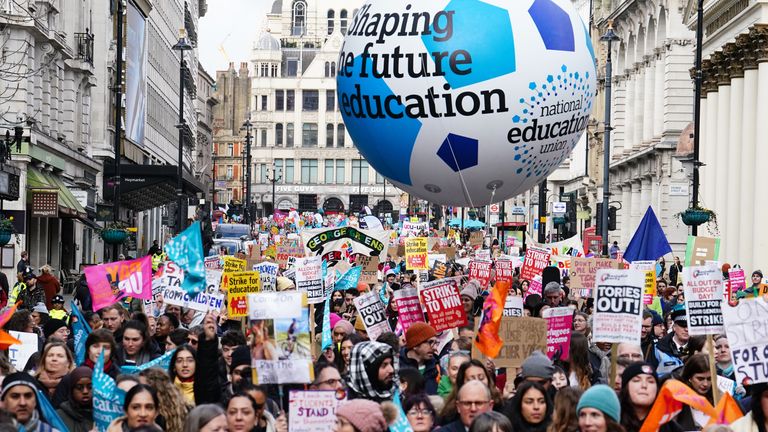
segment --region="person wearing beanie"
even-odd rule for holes
[[[356,399],[343,404],[336,409],[336,422],[332,432],[385,432],[389,430],[389,424],[392,420],[392,410],[388,403],[381,406],[377,403],[368,400],[360,399]],[[385,411],[390,415],[390,421],[385,416]]]
[[[366,328],[362,317],[357,313],[354,320],[354,328],[358,336],[364,340],[369,340],[369,337],[367,333],[367,328]]]
[[[579,420],[579,428],[580,432],[624,432],[625,430],[619,423],[621,419],[621,409],[619,401],[613,389],[604,384],[600,384],[591,387],[583,393],[577,405],[577,412]]]
[[[47,340],[51,337],[55,337],[65,342],[67,341],[69,334],[69,330],[67,326],[66,322],[59,319],[49,319],[47,323],[43,327],[43,331],[45,339]]]
[[[366,341],[354,345],[350,357],[349,373],[347,379],[348,399],[368,399],[376,402],[391,401],[397,387],[396,372],[399,368],[397,359],[391,346],[377,342]]]
[[[342,339],[347,335],[355,333],[356,327],[348,321],[343,319],[339,319],[335,324],[332,324],[332,336],[334,344],[340,344]]]
[[[761,270],[756,270],[752,272],[751,279],[751,285],[743,290],[736,293],[737,299],[756,297],[760,294],[760,285],[762,284],[763,274]]]
[[[67,400],[61,403],[57,412],[59,416],[67,427],[70,432],[89,432],[93,427],[92,380],[92,370],[85,366],[80,366],[72,371],[66,378],[67,396]]]
[[[251,366],[251,349],[246,345],[240,345],[232,351],[232,362],[230,366],[229,382],[224,387],[223,398],[226,399],[230,396],[236,393],[244,377],[243,374],[250,377],[249,373]]]
[[[626,367],[621,375],[622,388],[619,394],[619,398],[621,410],[621,425],[629,432],[639,431],[655,401],[660,387],[655,371],[649,363],[637,362]],[[659,432],[676,432],[682,430],[675,422],[670,422],[660,426]]]
[[[437,333],[431,325],[423,322],[415,322],[405,331],[406,346],[401,349],[400,356],[400,361],[403,366],[411,367],[419,371],[425,380],[425,392],[429,395],[436,395],[437,391],[439,375],[436,357],[438,345]]]
[[[551,360],[543,353],[537,350],[532,353],[523,363],[521,368],[522,370],[520,375],[525,380],[538,382],[548,389],[549,389],[555,369]]]
[[[388,269],[385,274],[385,280],[387,285],[392,291],[396,291],[402,288],[400,284],[396,282],[397,278],[397,276],[393,269]]]
[[[460,292],[463,307],[467,316],[469,323],[473,324],[476,309],[475,307],[475,303],[481,291],[481,288],[478,281],[474,280],[471,280],[466,283]]]
[[[8,412],[25,431],[30,432],[44,432],[53,431],[52,427],[41,419],[38,411],[37,390],[38,389],[33,378],[29,374],[22,372],[15,372],[5,377],[2,384],[2,390],[0,390],[0,399],[3,403],[4,410]]]

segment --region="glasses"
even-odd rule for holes
[[[196,345],[198,344],[198,340],[196,339],[188,338],[187,341],[188,344],[192,345]]]
[[[324,385],[335,386],[341,383],[343,383],[343,379],[337,379],[334,378],[319,382],[314,383],[317,386]]]
[[[420,416],[424,416],[424,417],[433,415],[431,411],[427,409],[412,409],[407,412],[408,417],[409,416],[417,417]]]
[[[487,405],[490,401],[457,401],[457,404],[465,408],[469,408],[470,409],[474,407],[481,408],[482,408]]]
[[[622,354],[617,357],[620,358],[634,360],[643,360],[643,358],[642,354],[636,353],[631,353],[627,354]]]

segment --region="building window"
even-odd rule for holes
[[[292,35],[294,36],[305,35],[306,19],[306,15],[307,5],[304,0],[297,0],[293,2],[292,15]]]
[[[368,183],[368,162],[364,160],[358,159],[352,159],[352,177],[351,181],[353,184],[357,184],[361,183],[366,184]]]
[[[259,183],[262,184],[266,184],[267,182],[267,164],[260,164]]]
[[[330,62],[325,62],[325,75],[323,75],[327,78],[330,77]]]
[[[345,182],[345,162],[347,162],[343,159],[337,159],[336,162],[336,183],[339,184],[344,184]]]
[[[261,147],[266,147],[267,145],[267,131],[266,129],[262,129],[261,132]]]
[[[334,182],[334,160],[332,159],[326,159],[325,162],[325,167],[324,176],[325,184],[333,184]]]
[[[232,180],[233,178],[233,166],[229,165],[227,165],[226,170],[226,180]]]
[[[326,147],[333,147],[334,143],[334,125],[332,124],[327,124],[326,129]]]
[[[318,163],[317,159],[301,159],[301,184],[316,184],[317,182]]]
[[[302,133],[302,147],[317,147],[318,143],[318,132],[316,123],[304,123]]]
[[[276,90],[275,97],[275,110],[278,111],[284,111],[285,107],[284,100],[284,90]]]
[[[342,9],[340,13],[340,30],[343,35],[345,35],[347,31],[347,23],[348,13],[346,9]]]
[[[335,105],[336,99],[334,90],[326,90],[326,112],[330,112],[335,110]]]
[[[285,165],[284,182],[290,184],[294,183],[294,160],[292,159],[286,159],[285,161]]]
[[[266,95],[262,95],[261,98],[261,110],[264,111],[268,110],[268,99]]]
[[[303,90],[302,93],[303,101],[302,105],[303,111],[317,111],[319,107],[319,90]]]
[[[277,77],[278,75],[278,68],[277,64],[272,64],[271,67],[271,77]]]
[[[286,75],[286,76],[291,77],[296,77],[298,74],[298,67],[299,61],[298,57],[288,57],[286,61],[287,66]]]
[[[334,30],[334,25],[335,11],[331,9],[332,10],[328,10],[327,15],[327,17],[328,35],[332,34]]]
[[[289,111],[294,111],[295,109],[295,90],[287,90],[286,93],[286,110]]]
[[[376,182],[376,184],[383,184],[384,182],[384,177],[380,174],[377,172],[375,172]]]
[[[281,159],[275,159],[274,162],[274,172],[270,173],[270,178],[274,179],[276,178],[280,178],[280,182],[283,183],[285,182],[284,178],[283,165],[283,160]]]
[[[280,147],[282,147],[284,143],[283,140],[283,124],[276,124],[275,129],[275,146]]]
[[[226,156],[230,156],[230,157],[234,155],[234,144],[232,143],[228,143],[227,145],[227,149]]]
[[[268,77],[269,73],[269,64],[267,63],[261,63],[260,66],[260,76],[263,77]]]
[[[294,147],[294,127],[293,123],[287,123],[286,126],[286,147]]]
[[[344,147],[345,141],[345,128],[344,124],[339,124],[337,127],[337,147]]]

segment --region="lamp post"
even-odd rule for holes
[[[695,95],[694,104],[693,163],[692,208],[697,208],[699,199],[699,169],[701,165],[699,160],[700,140],[701,95],[703,78],[702,67],[703,19],[703,0],[697,0],[697,17],[696,38],[694,91]],[[691,228],[691,235],[697,236],[698,226],[694,224]]]
[[[177,232],[180,233],[183,229],[184,221],[183,206],[184,208],[183,187],[183,153],[184,127],[185,123],[184,114],[184,93],[185,89],[184,82],[184,69],[185,65],[184,58],[184,51],[193,50],[193,46],[187,41],[186,29],[179,29],[179,41],[171,48],[179,52],[180,60],[179,79],[180,77],[179,88],[179,124],[177,125],[178,131],[178,146],[177,197],[178,201],[177,218]]]
[[[603,198],[601,219],[601,234],[603,246],[603,255],[607,257],[609,255],[608,248],[608,223],[609,201],[610,194],[609,189],[610,142],[611,122],[611,109],[610,105],[611,101],[612,49],[612,43],[620,39],[613,30],[613,22],[609,20],[607,32],[601,36],[600,40],[607,43],[607,51],[605,83],[604,147]]]
[[[246,132],[246,151],[245,190],[244,210],[245,222],[249,224],[251,223],[250,211],[251,195],[251,167],[252,163],[251,158],[251,143],[252,137],[251,133],[253,125],[250,120],[250,114],[248,118],[242,125]]]
[[[114,146],[114,181],[113,204],[113,220],[115,223],[119,221],[121,174],[120,166],[121,162],[122,101],[123,69],[123,16],[125,12],[123,1],[117,1],[116,26],[116,78],[113,89],[115,93],[114,106],[115,113]],[[113,248],[112,260],[116,262],[118,255],[118,251],[119,245],[115,244]]]
[[[546,225],[547,203],[547,182],[546,178],[538,185],[539,201],[538,209],[539,217],[538,242],[542,244],[546,243]]]
[[[273,215],[275,214],[276,208],[275,196],[276,188],[276,183],[282,179],[281,171],[277,170],[273,163],[271,176],[268,172],[266,178],[272,185],[272,195]]]

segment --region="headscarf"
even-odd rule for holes
[[[398,368],[398,357],[394,355],[392,347],[386,344],[375,342],[362,342],[355,345],[352,350],[351,355],[348,386],[354,391],[365,398],[380,401],[392,399],[398,384],[397,372]],[[383,383],[378,382],[378,371],[381,364],[387,358],[392,358],[394,371],[393,381],[391,387],[387,388],[383,388]]]

